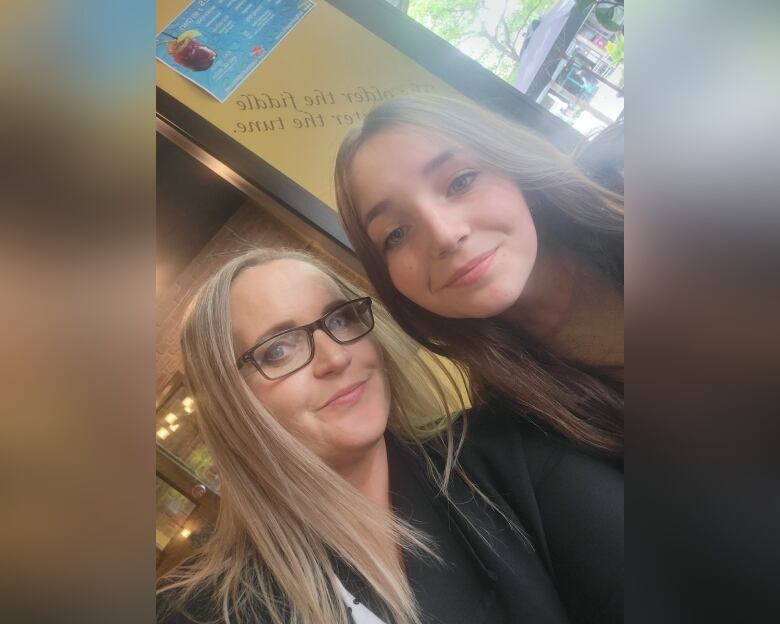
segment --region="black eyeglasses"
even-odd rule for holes
[[[314,356],[314,331],[320,329],[338,344],[348,344],[356,341],[368,334],[374,327],[374,320],[371,307],[371,297],[364,297],[344,303],[310,324],[286,330],[268,338],[250,349],[238,358],[237,363],[238,369],[249,361],[265,377],[270,380],[275,380],[294,373],[309,364]]]

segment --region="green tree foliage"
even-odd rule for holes
[[[595,5],[594,12],[595,17],[604,28],[611,31],[615,31],[622,30],[622,25],[615,21],[615,13],[618,7],[622,10],[624,6],[624,0],[577,0],[576,5],[579,10],[585,11]]]
[[[511,82],[519,60],[524,37],[529,25],[555,5],[557,0],[410,0],[408,14],[413,18],[453,45],[463,49],[468,42],[472,58],[503,79]]]
[[[624,63],[624,36],[621,32],[615,40],[608,42],[606,46],[607,52],[615,63]]]

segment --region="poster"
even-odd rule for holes
[[[163,91],[223,133],[225,137],[244,147],[335,211],[333,167],[338,147],[347,132],[362,122],[363,116],[377,104],[400,95],[436,93],[462,98],[456,90],[328,2],[321,0],[291,30],[274,52],[221,103],[162,62],[156,63],[156,85]],[[160,32],[178,17],[192,0],[157,0],[156,30]]]
[[[313,0],[194,0],[156,36],[156,58],[187,79],[201,87],[222,104],[268,56],[276,46],[303,18],[315,6]]]

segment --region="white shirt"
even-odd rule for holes
[[[351,616],[356,624],[387,624],[360,602],[356,603],[355,598],[343,585],[339,579],[338,586],[342,598],[351,611]]]

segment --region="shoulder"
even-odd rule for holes
[[[624,123],[620,121],[612,124],[604,129],[597,135],[589,140],[584,140],[573,155],[577,164],[586,175],[609,190],[620,194],[624,194]]]
[[[604,478],[608,475],[622,476],[618,462],[574,443],[534,420],[530,415],[502,401],[493,401],[479,407],[473,408],[464,415],[467,432],[463,448],[464,458],[471,462],[486,463],[498,470],[517,469],[521,466],[526,471],[534,489],[543,485],[553,474],[569,473],[573,483],[584,478]],[[603,473],[603,477],[598,477],[596,473]]]
[[[529,469],[541,467],[548,462],[550,458],[563,452],[569,447],[564,439],[536,423],[528,414],[514,408],[502,401],[495,400],[468,410],[463,416],[461,427],[466,427],[466,439],[463,450],[469,455],[488,455],[495,460],[513,460],[521,455]]]
[[[564,602],[577,621],[603,624],[622,621],[623,534],[624,508],[623,473],[614,462],[583,449],[534,423],[527,416],[496,403],[470,412],[464,452],[470,464],[486,468],[482,473],[487,480],[503,483],[502,489],[510,493],[506,500],[524,502],[536,511],[526,526],[542,536],[540,540]]]
[[[189,596],[182,596],[179,590],[163,591],[158,593],[156,599],[156,624],[221,624],[226,622],[220,600],[216,595],[213,587],[204,587],[194,590]],[[252,622],[263,624],[271,621],[264,610],[251,609]],[[236,614],[231,609],[230,618],[233,622]]]
[[[157,624],[191,624],[199,622],[213,621],[213,614],[210,614],[211,609],[205,608],[201,605],[193,603],[188,603],[181,605],[172,600],[171,597],[162,596],[158,596],[156,603],[156,620]]]
[[[211,594],[198,593],[182,602],[174,591],[159,593],[156,600],[156,624],[189,624],[209,622],[217,623],[224,621]]]

